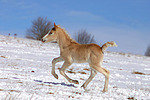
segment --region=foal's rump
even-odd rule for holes
[[[101,51],[102,51],[100,46],[99,46],[95,44],[78,44],[78,46],[77,44],[71,52],[71,55],[74,62],[79,63],[89,62],[91,59],[91,57],[93,57],[97,59],[98,60],[100,59],[98,59],[102,53]]]

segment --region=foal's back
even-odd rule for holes
[[[102,59],[103,57],[103,55],[101,47],[99,45],[95,44],[91,43],[93,44],[77,44],[79,43],[71,45],[68,49],[69,50],[68,54],[69,52],[71,57],[73,61],[73,62],[80,63],[89,62],[89,63],[94,61],[95,60],[99,62],[101,57]]]

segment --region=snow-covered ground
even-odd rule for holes
[[[0,100],[70,100],[74,99],[87,100],[124,100],[128,99],[133,100],[137,99],[138,100],[150,100],[150,57],[140,56],[130,54],[126,54],[106,52],[105,55],[103,65],[106,69],[110,70],[110,79],[108,92],[104,93],[102,91],[104,83],[104,77],[102,74],[98,73],[96,76],[88,86],[86,91],[81,86],[86,80],[89,77],[90,73],[88,64],[84,63],[85,64],[74,64],[67,69],[66,74],[70,77],[79,81],[79,85],[69,83],[64,77],[59,74],[58,68],[60,68],[63,63],[56,63],[56,72],[60,78],[58,80],[54,78],[51,74],[51,63],[52,59],[59,56],[59,48],[57,44],[51,43],[44,43],[44,44],[39,41],[24,39],[9,37],[0,35]],[[144,75],[138,74],[133,74],[133,72],[140,72]]]

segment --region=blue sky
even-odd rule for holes
[[[118,48],[110,48],[107,50],[113,51],[117,51],[127,53],[140,54],[144,55],[147,47],[150,43],[150,0],[0,0],[0,34],[5,35],[9,33],[14,34],[12,33],[17,33],[19,37],[24,37],[27,29],[31,27],[31,22],[39,16],[47,17],[50,20],[59,24],[68,31],[69,34],[73,37],[75,32],[81,29],[86,29],[90,33],[94,35],[97,42],[97,44],[101,45],[108,41],[114,41],[118,44]]]

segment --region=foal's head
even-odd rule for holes
[[[47,42],[56,41],[58,36],[57,34],[57,30],[58,26],[54,23],[54,27],[51,29],[53,30],[51,30],[42,38],[42,42]]]

